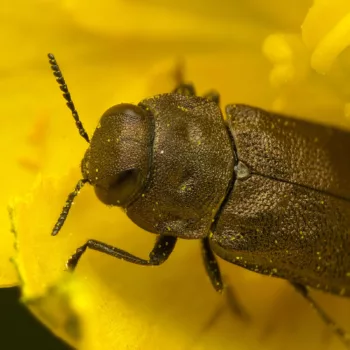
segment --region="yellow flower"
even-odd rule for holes
[[[253,319],[253,324],[245,324],[231,314],[223,297],[215,293],[205,275],[197,242],[180,241],[168,262],[161,267],[147,268],[125,263],[92,251],[87,252],[73,276],[64,271],[66,259],[89,238],[97,239],[145,257],[151,249],[154,237],[138,228],[119,210],[103,207],[88,186],[81,191],[61,232],[57,237],[51,237],[50,233],[68,194],[81,176],[78,168],[87,144],[78,134],[49,69],[45,53],[52,51],[56,54],[84,125],[91,136],[104,109],[121,102],[135,103],[152,94],[168,91],[174,86],[179,65],[184,62],[186,79],[194,81],[200,94],[214,87],[221,93],[223,106],[228,103],[245,103],[349,128],[350,22],[350,4],[348,0],[283,1],[270,0],[258,3],[251,1],[139,1],[103,0],[93,3],[81,0],[57,2],[13,0],[6,2],[0,11],[3,50],[0,59],[2,70],[2,135],[1,210],[0,285],[5,286],[21,283],[23,293],[23,301],[53,332],[74,346],[86,349],[280,349],[341,348],[341,344],[284,281],[261,276],[220,261],[226,281],[234,286]],[[317,295],[342,325],[349,328],[349,302],[334,297]],[[13,208],[15,241],[6,207],[12,196],[17,196]],[[15,264],[8,262],[14,256]]]

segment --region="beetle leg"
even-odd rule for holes
[[[166,261],[171,254],[175,246],[177,239],[176,237],[159,235],[157,238],[154,247],[149,255],[149,259],[147,260],[137,257],[127,252],[120,249],[99,241],[95,240],[89,240],[83,245],[76,250],[75,254],[73,254],[67,263],[67,268],[71,271],[75,269],[82,255],[83,255],[87,248],[101,252],[119,259],[124,260],[131,263],[142,265],[150,266],[159,265]]]
[[[186,96],[196,96],[196,92],[193,84],[187,83],[180,83],[173,91],[173,93],[180,94]]]
[[[245,320],[249,320],[249,316],[244,309],[240,304],[236,295],[235,294],[233,289],[229,286],[224,286],[221,275],[220,269],[217,261],[210,247],[209,238],[207,237],[201,240],[202,246],[202,254],[205,268],[208,275],[213,286],[216,291],[222,293],[224,290],[227,300],[228,304],[231,309],[236,314],[241,318]]]
[[[194,87],[193,84],[180,83],[173,91],[173,93],[182,94],[180,95],[189,96],[196,96],[196,92]],[[203,97],[217,104],[221,103],[220,102],[220,95],[216,90],[212,90],[203,95]]]
[[[337,334],[338,336],[346,346],[350,349],[350,335],[333,321],[331,317],[317,304],[309,294],[308,289],[308,288],[303,285],[296,283],[291,282],[291,283],[294,287],[310,304],[325,323],[331,328],[333,332]]]
[[[220,104],[220,95],[216,90],[212,90],[203,95],[203,97],[207,98],[209,100],[216,103],[216,104]]]
[[[215,290],[219,292],[222,292],[224,288],[219,266],[215,257],[210,247],[209,240],[207,236],[206,238],[205,238],[201,240],[202,246],[202,255],[206,271]]]

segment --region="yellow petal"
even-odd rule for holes
[[[323,74],[329,71],[335,61],[350,43],[350,5],[348,1],[342,0],[330,1],[318,0],[310,10],[303,24],[303,38],[307,46],[313,50],[311,58],[311,66],[318,72]]]
[[[153,45],[148,47],[147,51],[154,49],[160,52],[154,52],[155,56],[176,50],[181,54],[184,49],[191,52],[195,48],[202,50],[206,48],[201,43],[213,43],[225,45],[225,41],[232,39],[236,40],[240,38],[236,33],[244,32],[244,40],[256,40],[257,29],[262,26],[251,18],[244,15],[249,10],[249,6],[235,6],[229,2],[218,5],[216,1],[210,0],[203,2],[197,0],[189,2],[183,0],[166,2],[158,1],[137,1],[132,3],[123,1],[104,0],[98,3],[76,0],[70,1],[62,1],[62,6],[81,26],[94,33],[111,35],[117,38],[142,39],[151,42],[155,40],[161,42],[161,48],[157,50]],[[127,45],[127,51],[132,52],[137,51],[137,46]],[[136,41],[135,45],[143,46],[142,41]],[[245,20],[239,20],[243,15]],[[177,44],[183,40],[183,45]],[[124,51],[123,46],[119,50]]]
[[[295,28],[294,33],[282,32],[275,32],[266,37],[263,47],[263,52],[273,65],[270,74],[270,83],[275,89],[275,98],[272,104],[272,108],[279,112],[303,116],[312,119],[349,128],[349,121],[346,116],[346,106],[348,102],[348,86],[347,82],[350,77],[349,51],[344,49],[349,45],[348,24],[349,2],[340,0],[333,1],[327,0],[317,0],[301,21],[302,28]],[[323,78],[319,73],[328,73]]]
[[[215,293],[205,275],[197,242],[180,242],[170,260],[156,269],[136,266],[90,251],[86,253],[74,275],[69,278],[64,270],[65,262],[75,249],[89,238],[99,239],[146,258],[155,237],[136,228],[121,211],[104,207],[95,197],[91,188],[84,188],[79,195],[63,229],[57,237],[51,237],[50,233],[67,196],[80,176],[77,168],[86,145],[79,135],[49,71],[45,55],[48,50],[56,53],[82,120],[90,136],[102,112],[113,104],[124,102],[137,102],[144,97],[171,89],[179,60],[185,62],[186,78],[195,82],[200,93],[215,87],[222,95],[223,106],[227,103],[246,103],[335,124],[347,126],[348,102],[345,97],[346,65],[336,66],[326,78],[310,70],[311,53],[318,41],[309,47],[300,30],[309,4],[302,0],[287,7],[285,3],[272,0],[259,5],[254,2],[225,2],[219,6],[217,1],[192,2],[182,10],[175,1],[166,6],[159,1],[143,2],[102,1],[99,6],[84,1],[54,2],[12,0],[12,8],[1,14],[3,32],[12,33],[2,43],[6,50],[0,61],[10,73],[1,83],[4,97],[3,112],[6,117],[2,145],[6,150],[2,182],[6,184],[6,193],[24,193],[38,170],[44,174],[27,200],[17,208],[17,236],[18,252],[16,263],[23,285],[24,302],[51,330],[71,344],[84,349],[250,349],[255,348],[274,349],[342,348],[339,343],[300,297],[283,281],[257,275],[220,261],[226,281],[236,287],[239,296],[253,318],[253,324],[246,325],[233,316],[223,298]],[[346,301],[328,296],[317,295],[342,325],[350,329]],[[277,55],[280,45],[286,45],[292,55]],[[317,26],[309,26],[310,37],[317,37]],[[3,225],[8,233],[10,226],[5,211]],[[2,199],[5,208],[9,196],[5,195]],[[69,176],[63,177],[73,166],[74,170]],[[54,180],[50,180],[48,174],[55,174]],[[13,244],[7,239],[6,248]],[[29,20],[28,12],[35,14]],[[14,136],[17,142],[10,146]]]
[[[0,287],[9,287],[17,284],[17,280],[18,281],[16,272],[11,262],[11,258],[14,254],[14,239],[13,234],[11,231],[9,219],[8,214],[4,207],[1,220],[3,223],[2,227],[7,229],[2,231],[1,238],[1,243],[2,245],[0,257]]]
[[[86,349],[118,349],[152,349],[156,348],[179,349],[223,349],[229,347],[247,349],[256,347],[263,339],[264,349],[274,349],[289,333],[292,326],[294,341],[302,344],[307,334],[310,343],[320,348],[322,340],[320,332],[323,327],[312,312],[284,281],[269,278],[246,272],[229,264],[221,262],[227,281],[237,287],[239,295],[254,318],[254,322],[248,326],[235,317],[227,306],[225,299],[215,293],[205,275],[200,256],[198,242],[180,242],[170,260],[161,267],[149,268],[132,265],[89,250],[82,259],[71,280],[64,268],[67,258],[89,238],[99,239],[145,257],[153,244],[152,235],[145,233],[130,222],[121,210],[107,208],[97,201],[91,188],[84,188],[77,198],[65,225],[58,237],[51,237],[50,232],[60,210],[79,173],[75,170],[71,175],[59,181],[39,180],[33,193],[17,210],[17,239],[18,253],[16,263],[21,277],[24,301],[35,315],[58,335],[74,346]],[[335,299],[339,314],[344,316],[341,304]],[[335,341],[328,332],[328,341]],[[305,345],[300,349],[307,349],[309,345]]]

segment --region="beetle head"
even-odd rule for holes
[[[50,65],[57,82],[75,121],[79,133],[90,145],[83,159],[81,166],[83,178],[79,180],[73,192],[70,193],[59,217],[52,231],[51,235],[57,235],[66,220],[74,200],[86,182],[93,186],[98,197],[104,204],[126,206],[141,190],[147,178],[150,169],[151,155],[154,128],[153,127],[153,117],[140,107],[129,104],[122,104],[111,107],[104,113],[94,134],[91,141],[82,124],[61,71],[54,56],[51,52],[48,56]]]
[[[120,104],[112,107],[103,114],[91,140],[90,145],[86,152],[81,164],[81,168],[83,176],[94,188],[97,196],[102,202],[108,205],[124,206],[128,203],[132,201],[142,188],[148,176],[150,164],[152,135],[152,119],[141,107],[130,104]]]

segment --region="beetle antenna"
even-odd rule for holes
[[[75,121],[80,134],[89,144],[89,137],[84,128],[79,118],[78,112],[76,110],[69,91],[64,78],[55,58],[53,54],[49,53],[48,56],[50,65],[57,82],[58,83],[60,88],[63,93],[63,96],[67,102],[66,103],[66,104],[70,110]]]
[[[81,179],[77,184],[74,190],[74,191],[69,194],[65,204],[59,217],[52,231],[51,235],[54,236],[58,234],[62,227],[68,215],[74,200],[76,196],[77,196],[84,185],[84,184],[88,182],[88,180],[86,179]]]

